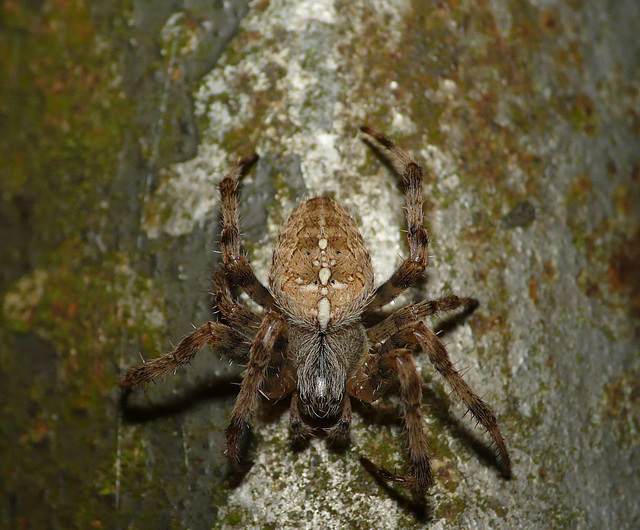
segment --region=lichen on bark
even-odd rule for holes
[[[640,65],[635,2],[471,2],[292,0],[241,2],[127,2],[122,5],[42,1],[4,3],[0,41],[2,148],[0,230],[3,260],[0,269],[0,387],[3,421],[0,427],[0,526],[233,528],[358,527],[511,528],[521,526],[622,528],[640,516],[639,502],[627,492],[638,491],[639,443],[639,239]],[[399,300],[396,306],[451,290],[480,299],[480,309],[445,335],[448,348],[470,384],[495,408],[514,459],[514,480],[504,481],[488,456],[487,441],[467,420],[423,355],[416,358],[425,381],[425,420],[432,442],[438,484],[420,507],[381,487],[359,465],[361,454],[393,469],[403,469],[404,442],[393,396],[376,411],[356,410],[351,449],[336,454],[320,439],[298,453],[288,443],[286,407],[265,405],[256,421],[252,468],[238,485],[227,485],[222,437],[240,373],[204,350],[191,368],[123,404],[116,386],[120,369],[165,351],[191,328],[211,317],[208,279],[217,262],[217,183],[236,158],[256,150],[262,160],[241,187],[245,245],[260,278],[265,278],[275,236],[300,197],[329,191],[355,215],[371,251],[379,282],[389,275],[404,252],[403,197],[392,174],[357,137],[357,128],[366,122],[404,145],[425,168],[426,215],[434,252],[426,282]]]

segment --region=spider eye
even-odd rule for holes
[[[310,251],[306,251],[306,255],[309,256],[310,255]]]

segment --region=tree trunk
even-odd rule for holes
[[[246,2],[137,0],[128,3],[4,2],[0,52],[1,240],[0,400],[0,526],[4,528],[392,528],[431,525],[435,528],[626,528],[640,517],[640,157],[640,22],[635,1],[537,2],[476,2],[284,0]],[[355,406],[350,448],[336,453],[320,438],[298,452],[289,444],[287,404],[263,403],[254,423],[251,468],[244,477],[230,477],[223,453],[224,431],[242,373],[208,348],[176,376],[123,398],[117,384],[122,370],[165,352],[185,334],[212,317],[210,275],[218,266],[218,183],[237,158],[256,151],[262,159],[241,184],[242,239],[259,279],[265,280],[278,230],[300,198],[329,192],[355,216],[371,252],[378,283],[386,280],[406,253],[403,197],[394,174],[357,135],[366,123],[403,145],[425,169],[426,216],[433,254],[425,283],[408,291],[392,308],[452,291],[481,301],[473,316],[457,321],[433,321],[466,380],[495,410],[513,459],[514,478],[502,479],[487,438],[469,419],[424,355],[415,356],[424,381],[424,411],[437,484],[426,498],[376,482],[360,463],[360,456],[401,473],[407,456],[396,396],[370,407]]]

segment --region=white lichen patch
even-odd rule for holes
[[[362,179],[355,170],[365,164],[366,149],[360,145],[358,155],[353,157],[353,144],[358,126],[367,119],[367,102],[355,102],[348,107],[343,103],[349,91],[362,82],[358,72],[336,71],[350,58],[344,54],[358,45],[358,30],[364,32],[372,22],[384,28],[390,47],[400,38],[400,18],[410,5],[385,2],[355,2],[338,8],[333,0],[298,2],[281,0],[270,3],[264,11],[251,10],[244,20],[237,40],[212,72],[204,78],[195,97],[196,114],[210,125],[200,132],[202,140],[195,159],[175,165],[162,174],[154,208],[159,214],[146,216],[145,230],[151,238],[163,233],[178,236],[199,228],[217,207],[218,198],[215,186],[230,167],[235,155],[227,149],[229,135],[244,134],[246,145],[253,146],[259,154],[274,153],[283,156],[296,155],[300,160],[302,175],[311,195],[340,190],[347,166],[349,179]],[[349,200],[367,225],[363,230],[366,240],[376,240],[371,249],[378,276],[384,278],[393,270],[402,247],[397,214],[389,206],[402,206],[398,191],[392,187],[376,197],[368,197],[364,188],[362,197]],[[407,131],[414,127],[406,115],[396,111],[390,117]],[[281,226],[269,224],[266,239],[273,241]],[[282,72],[275,81],[270,81],[267,72]],[[356,34],[343,28],[347,20],[352,29],[356,27]],[[380,91],[381,102],[388,97],[387,91]],[[243,32],[253,35],[251,39],[243,40]],[[375,215],[366,212],[375,205]],[[353,187],[342,193],[351,196]],[[394,179],[386,172],[384,179]]]
[[[13,288],[5,294],[2,307],[3,311],[3,316],[7,321],[17,323],[29,323],[44,294],[45,287],[48,277],[48,273],[43,270],[37,270],[23,277],[14,284]]]
[[[286,30],[293,33],[305,31],[309,29],[309,24],[313,22],[320,22],[328,24],[334,24],[336,17],[336,8],[334,0],[302,0],[294,2],[290,11],[290,16],[284,21],[286,25]]]
[[[175,178],[174,167],[162,173],[162,180],[155,197],[163,201],[171,201],[173,206],[169,206],[169,213],[164,220],[162,215],[150,215],[146,217],[143,227],[150,238],[156,238],[163,232],[170,235],[177,236],[191,232],[195,227],[200,225],[209,216],[218,203],[217,190],[217,185],[224,175],[220,168],[228,165],[228,154],[216,144],[200,144],[198,154],[195,158],[180,165],[179,178]]]
[[[333,453],[328,447],[326,440],[314,439],[307,448],[299,452],[292,451],[287,433],[288,419],[285,414],[277,423],[258,426],[260,445],[253,467],[238,487],[234,489],[227,502],[219,511],[217,528],[232,528],[227,521],[242,517],[243,528],[258,529],[271,525],[282,529],[305,528],[338,529],[370,523],[372,528],[382,528],[386,521],[402,518],[402,510],[391,498],[377,498],[375,503],[371,503],[371,495],[378,486],[358,461],[360,440],[359,432],[354,430],[353,449],[344,454]],[[364,429],[363,425],[356,420],[354,427]]]
[[[159,290],[152,279],[139,280],[134,293],[124,284],[120,285],[121,294],[118,299],[118,308],[126,318],[124,322],[128,327],[137,328],[143,328],[155,330],[159,334],[166,329],[167,325],[166,316],[163,305],[164,300]],[[140,281],[144,281],[144,288],[140,288]]]

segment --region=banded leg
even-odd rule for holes
[[[452,311],[462,307],[468,310],[475,308],[478,304],[478,300],[471,298],[461,297],[451,294],[444,297],[433,300],[427,300],[416,304],[412,304],[399,309],[391,315],[367,331],[368,338],[372,344],[380,342],[401,330],[406,328],[429,316],[442,312]]]
[[[410,350],[402,348],[391,350],[379,360],[382,370],[394,372],[400,384],[400,398],[402,413],[409,444],[410,469],[407,476],[400,476],[380,468],[367,459],[363,461],[365,467],[385,480],[402,484],[420,490],[428,490],[434,483],[429,457],[430,451],[427,436],[424,430],[421,410],[422,390],[422,382],[418,373]]]
[[[213,277],[214,289],[214,294],[216,305],[222,314],[232,326],[236,326],[249,335],[253,336],[259,327],[261,322],[261,317],[247,307],[233,299],[228,281],[224,270],[218,270]]]
[[[243,435],[249,427],[258,399],[258,395],[266,378],[271,359],[285,357],[288,341],[286,324],[282,316],[275,312],[268,312],[264,317],[256,335],[251,344],[249,361],[231,417],[230,424],[226,431],[226,439],[227,455],[233,464],[237,466],[241,459],[241,452],[240,448]]]
[[[240,222],[238,208],[238,183],[257,159],[256,155],[239,160],[234,168],[224,177],[219,186],[221,198],[222,230],[220,242],[224,266],[232,281],[243,289],[252,300],[264,307],[274,309],[275,305],[270,292],[258,281],[245,253],[241,250],[240,239]]]
[[[295,444],[296,443],[306,440],[311,434],[311,428],[304,422],[300,408],[301,404],[297,391],[294,391],[291,398],[290,411],[290,430]]]
[[[208,322],[183,338],[173,351],[153,360],[128,370],[121,379],[120,386],[126,389],[131,389],[150,382],[158,377],[173,373],[182,366],[190,362],[204,345],[208,344],[219,351],[223,355],[237,362],[246,362],[249,356],[249,348],[244,335],[226,325],[215,322]]]
[[[414,344],[416,340],[413,334],[413,329],[409,327],[399,331],[387,338],[382,345],[374,345],[364,361],[362,367],[350,379],[347,384],[347,390],[350,395],[368,403],[373,403],[384,395],[389,385],[395,378],[395,371],[391,369],[387,363],[381,361],[394,350],[406,348],[409,344]]]
[[[507,479],[511,476],[511,464],[509,455],[495,415],[489,406],[479,397],[473,391],[454,367],[450,359],[446,348],[432,330],[423,323],[418,323],[413,331],[414,337],[428,355],[431,362],[437,370],[461,399],[474,417],[489,433],[497,449],[499,459],[502,466],[503,474]]]
[[[339,421],[329,431],[329,438],[332,443],[339,446],[346,446],[349,442],[350,427],[352,418],[352,411],[350,398],[347,394],[344,399],[343,409]]]
[[[402,178],[405,190],[406,206],[407,237],[409,249],[409,255],[387,281],[378,287],[366,310],[374,310],[385,305],[393,300],[422,276],[428,262],[428,252],[429,239],[427,231],[423,225],[424,221],[423,216],[422,168],[402,149],[393,142],[378,132],[368,127],[364,127],[360,129],[372,139],[371,144],[378,148],[384,149],[389,155],[394,168]]]

